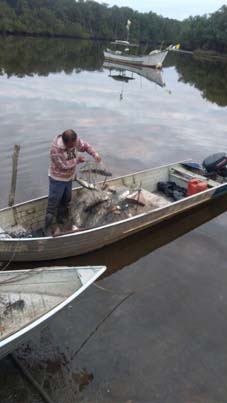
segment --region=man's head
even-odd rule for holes
[[[66,148],[70,148],[74,147],[77,139],[77,134],[74,130],[70,129],[68,129],[62,133],[62,138],[63,142],[66,147]]]

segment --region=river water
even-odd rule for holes
[[[11,171],[11,157],[14,144],[21,144],[16,200],[20,202],[47,194],[49,150],[52,138],[67,128],[75,129],[81,137],[93,145],[101,155],[106,167],[116,175],[122,175],[131,172],[190,158],[199,162],[213,152],[226,151],[227,137],[227,64],[197,60],[191,55],[169,54],[160,73],[154,73],[150,79],[143,76],[148,72],[119,71],[115,66],[103,66],[103,50],[106,44],[84,41],[9,37],[0,41],[0,143],[1,147],[0,170],[0,207],[7,206]],[[182,223],[172,223],[168,230],[154,234],[150,238],[145,234],[84,258],[72,259],[69,263],[104,263],[110,266],[111,272],[127,267],[121,272],[115,273],[110,286],[124,290],[136,285],[141,286],[149,281],[148,267],[155,284],[174,273],[175,277],[174,287],[159,290],[167,294],[165,304],[169,305],[169,292],[178,294],[184,291],[190,273],[190,287],[199,294],[198,278],[202,284],[208,280],[226,284],[224,266],[227,236],[226,231],[227,220],[225,214],[157,251],[152,253],[151,242],[156,235],[157,247],[173,239],[187,231],[182,228]],[[226,402],[214,391],[196,396],[199,400],[189,397],[183,401],[183,389],[174,390],[175,380],[169,387],[169,401],[164,396],[161,371],[155,387],[146,393],[147,380],[144,374],[144,388],[130,389],[121,384],[117,388],[116,371],[105,362],[101,369],[96,356],[84,353],[80,364],[96,367],[91,370],[98,381],[88,394],[88,402],[148,402],[153,392],[152,402]],[[117,370],[124,382],[136,382],[137,373],[132,370],[134,363],[131,353],[130,370],[124,368],[124,359]],[[193,330],[211,308],[208,303],[210,295],[207,291],[206,308],[201,309],[201,318],[191,325]],[[9,389],[4,389],[1,401],[19,402],[20,398],[9,397]],[[194,224],[187,223],[189,230],[208,219],[201,218],[201,213],[194,218]],[[213,274],[214,265],[224,268],[219,280]],[[212,383],[212,373],[208,373],[202,386]],[[100,356],[105,361],[107,344],[100,350]],[[218,299],[220,293],[215,282],[216,292],[211,288],[213,297]],[[112,388],[109,383],[116,383],[114,393],[105,395]],[[182,358],[180,349],[175,357],[178,364]],[[208,322],[217,318],[217,312],[212,312]],[[187,314],[185,310],[179,319],[183,324]],[[165,382],[170,382],[171,375],[164,373]],[[55,324],[54,331],[61,332],[60,325]],[[193,377],[188,369],[187,373],[193,386]],[[40,353],[36,352],[37,356],[33,357],[38,369],[37,357]],[[22,394],[21,401],[31,401]],[[191,307],[195,297],[191,290]],[[223,369],[216,366],[219,376]],[[197,308],[194,303],[192,312],[196,313]],[[70,343],[75,339],[71,332]],[[105,394],[102,386],[105,377]],[[142,315],[137,305],[137,315]],[[181,280],[182,268],[186,268]],[[74,402],[72,396],[66,401]],[[146,358],[141,354],[141,363]],[[184,385],[179,375],[179,384]],[[144,332],[148,329],[142,324]],[[9,386],[12,379],[8,376]],[[19,393],[20,383],[16,386]],[[125,374],[129,370],[129,379]],[[83,321],[81,312],[79,319]],[[203,363],[200,369],[207,365]]]
[[[225,151],[227,131],[226,119],[227,103],[227,90],[226,86],[227,66],[223,64],[215,64],[197,61],[190,56],[178,55],[170,55],[166,61],[161,76],[155,77],[159,82],[163,80],[165,87],[161,87],[149,80],[134,73],[133,79],[127,82],[116,80],[121,72],[111,71],[103,67],[102,44],[86,42],[36,39],[9,38],[0,41],[0,123],[1,151],[0,168],[1,182],[0,205],[5,206],[8,199],[11,169],[11,156],[14,144],[18,142],[21,146],[16,200],[19,202],[43,195],[47,193],[47,175],[50,144],[54,136],[67,128],[72,128],[78,132],[80,136],[95,146],[102,156],[104,162],[113,173],[118,175],[175,161],[190,158],[200,161],[208,155],[216,151]],[[126,76],[131,78],[132,73],[127,72]]]

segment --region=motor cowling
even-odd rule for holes
[[[225,153],[216,153],[206,158],[203,162],[203,166],[208,173],[214,172],[215,173],[226,173],[227,169],[226,167],[227,165],[227,157]]]

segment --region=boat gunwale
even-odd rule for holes
[[[119,56],[132,59],[141,59],[150,57],[161,54],[162,53],[168,53],[168,50],[159,50],[156,52],[152,54],[136,55],[119,54],[118,54],[114,51],[109,50],[105,50],[104,53],[104,57],[106,53],[107,54],[111,54],[112,55]]]
[[[48,319],[52,317],[62,309],[64,308],[84,291],[102,275],[106,271],[107,267],[99,265],[101,266],[77,266],[79,267],[71,266],[70,268],[76,270],[98,269],[97,273],[96,273],[84,284],[77,290],[68,297],[63,301],[58,304],[43,315],[39,316],[38,318],[26,325],[24,327],[13,334],[0,341],[0,349],[10,343],[16,340],[36,327],[40,325]],[[60,266],[58,270],[61,270]],[[0,359],[1,357],[1,353],[0,351]],[[19,270],[22,271],[27,271],[25,270]]]
[[[156,167],[150,168],[140,171],[138,171],[124,175],[115,177],[107,180],[107,183],[114,180],[118,180],[124,178],[125,178],[139,174],[141,174],[145,173],[159,169],[170,167],[170,166],[180,164],[191,161],[191,159],[186,159],[188,160],[182,160],[167,164],[168,165],[163,165]],[[18,207],[31,202],[42,200],[49,197],[47,196],[49,195],[46,195],[15,204],[12,206],[8,206],[1,209],[0,208],[0,213],[7,210],[12,210]],[[82,187],[83,186],[73,187],[73,191],[77,189],[81,189]],[[101,182],[98,183],[102,183],[102,180]]]
[[[171,206],[175,206],[189,200],[197,199],[201,195],[203,195],[207,193],[211,193],[214,189],[218,189],[226,185],[226,182],[216,186],[208,189],[199,193],[189,196],[182,200],[174,201],[169,205],[162,207],[143,213],[121,220],[92,228],[74,232],[70,233],[63,234],[56,237],[50,236],[46,237],[26,238],[18,238],[4,239],[0,239],[0,246],[2,242],[6,243],[19,242],[30,242],[55,240],[70,237],[76,237],[80,235],[86,234],[103,229],[107,228],[111,228],[113,226],[117,226],[127,222],[134,221],[140,218],[145,217],[155,212],[163,211]],[[152,168],[142,171],[138,171],[134,173],[114,178],[107,181],[108,182],[125,178],[132,177],[137,174],[142,174],[151,171],[157,170],[162,168],[166,168],[187,162],[192,160],[184,160],[177,162],[161,166],[156,168]],[[20,203],[11,207],[7,207],[0,210],[0,214],[3,211],[13,209],[17,207],[34,201],[38,201],[49,197],[47,196],[41,196],[43,197],[30,200],[29,201]],[[193,206],[190,205],[180,211],[185,210]],[[154,223],[160,220],[160,218],[154,219]],[[74,190],[83,188],[81,186],[73,189]],[[200,202],[203,203],[204,199]],[[146,223],[143,224],[146,226]]]

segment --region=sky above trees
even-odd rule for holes
[[[167,17],[182,19],[189,17],[191,14],[192,16],[199,15],[208,14],[214,12],[227,2],[224,0],[172,0],[171,2],[168,0],[106,0],[105,2],[110,5],[126,6],[143,12],[152,11]],[[104,3],[105,0],[97,0],[101,3]]]

